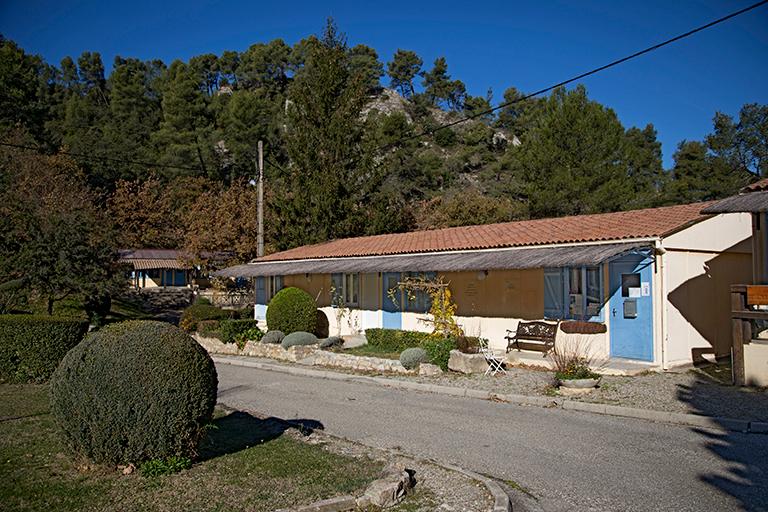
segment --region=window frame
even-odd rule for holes
[[[605,296],[604,285],[604,266],[600,264],[587,266],[552,268],[545,268],[544,281],[545,306],[544,319],[570,320],[603,321]],[[597,276],[596,286],[598,291],[597,297],[593,297],[590,291],[594,291],[595,287],[590,285],[590,271],[594,271],[593,276]],[[554,293],[550,290],[552,284],[547,282],[548,278],[555,281],[555,293],[558,293],[558,297],[549,297],[557,300],[548,300],[548,294]],[[547,307],[548,302],[560,310],[555,318],[552,314],[552,308]],[[575,280],[578,281],[578,293],[570,293]],[[594,303],[598,306],[597,311],[594,310]],[[589,300],[597,298],[597,302]]]

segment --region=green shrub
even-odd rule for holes
[[[365,334],[369,345],[380,347],[383,351],[390,352],[401,352],[407,348],[420,346],[430,338],[430,334],[421,332],[390,329],[382,329],[376,328],[374,329],[366,329]]]
[[[245,346],[248,341],[254,341],[259,342],[264,335],[264,333],[259,327],[253,327],[249,329],[234,336],[234,341],[237,345],[241,351]]]
[[[420,363],[429,362],[430,359],[427,351],[419,347],[412,347],[404,350],[400,355],[399,359],[402,365],[407,369],[416,369]]]
[[[195,298],[194,305],[212,305],[211,301],[207,297],[199,296]]]
[[[29,315],[0,315],[0,381],[19,383],[24,382],[42,382],[48,380],[68,351],[80,342],[88,329],[88,322],[84,320],[68,319],[47,316]]]
[[[199,321],[210,320],[221,320],[230,319],[235,317],[236,312],[232,310],[225,310],[211,305],[199,304],[195,304],[185,309],[180,318],[179,326],[184,330],[188,332],[193,332],[197,330]]]
[[[169,324],[155,321],[130,321],[110,325],[89,335],[66,355],[50,380],[51,412],[62,433],[65,443],[76,453],[87,457],[98,463],[138,463],[153,459],[166,459],[171,456],[194,458],[198,444],[211,418],[216,401],[217,377],[215,366],[206,351],[184,332]]]
[[[281,290],[270,300],[266,314],[267,324],[270,330],[280,330],[287,334],[299,331],[311,333],[315,332],[317,321],[317,308],[315,300],[306,292],[298,288],[289,287]]]
[[[246,307],[236,310],[236,318],[243,320],[254,320],[254,307]]]
[[[277,330],[269,330],[262,338],[260,342],[270,344],[280,344],[283,340],[285,338],[285,334],[281,331]]]
[[[318,338],[313,334],[308,332],[298,331],[289,334],[285,336],[280,345],[286,350],[292,346],[298,346],[313,345],[319,342]]]
[[[453,146],[457,142],[457,137],[455,131],[450,128],[445,128],[434,133],[435,142],[442,147],[449,147]]]
[[[423,347],[429,355],[429,362],[438,366],[445,371],[448,371],[448,363],[450,356],[450,351],[456,349],[456,340],[452,338],[432,337],[424,343]]]
[[[211,337],[220,338],[221,335],[219,331],[221,321],[217,320],[202,320],[197,323],[197,332],[201,335],[207,337]]]
[[[320,340],[319,347],[325,349],[334,347],[338,347],[343,345],[344,341],[341,337],[333,336]]]
[[[237,336],[253,329],[258,330],[258,320],[222,320],[219,327],[220,339],[225,343],[234,343]]]
[[[176,473],[190,468],[192,464],[191,460],[186,457],[180,457],[173,456],[163,459],[152,459],[141,464],[139,469],[142,475],[146,477],[154,477],[167,475]]]
[[[456,348],[463,353],[469,354],[473,354],[478,353],[480,343],[478,337],[464,336],[458,336],[456,339]]]

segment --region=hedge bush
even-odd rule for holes
[[[269,330],[262,338],[260,342],[270,344],[280,344],[283,340],[285,338],[285,334],[281,331],[277,330]]]
[[[51,410],[67,445],[77,453],[99,463],[140,463],[148,460],[172,457],[195,457],[198,443],[211,419],[216,400],[217,374],[213,362],[205,350],[188,335],[170,324],[154,321],[129,321],[110,325],[89,335],[65,356],[50,381]]]
[[[220,339],[225,343],[234,343],[239,335],[242,335],[254,329],[258,330],[258,320],[224,320],[220,322],[219,329]]]
[[[308,332],[298,331],[285,336],[281,343],[282,348],[287,349],[293,346],[302,346],[318,344],[319,340],[314,334]]]
[[[421,363],[425,363],[430,361],[429,355],[423,348],[417,347],[412,347],[404,350],[400,355],[399,359],[403,367],[407,369],[415,369]]]
[[[179,326],[184,330],[188,332],[193,332],[197,330],[199,321],[212,320],[222,320],[236,318],[237,312],[233,310],[225,310],[212,305],[202,304],[194,304],[183,311],[180,319]]]
[[[453,338],[431,337],[421,346],[425,349],[429,356],[429,362],[438,366],[445,371],[448,371],[448,363],[450,356],[450,351],[456,349],[456,340]]]
[[[219,330],[221,321],[217,320],[202,320],[197,323],[197,327],[196,329],[199,334],[206,337],[211,337],[220,338],[220,334]]]
[[[267,325],[270,330],[279,330],[287,334],[300,331],[311,333],[315,332],[317,323],[317,308],[315,300],[306,292],[298,288],[288,287],[279,291],[269,302],[266,314]]]
[[[88,329],[88,322],[84,320],[37,315],[0,315],[0,381],[19,383],[26,382],[42,382],[48,380],[68,351],[78,344],[83,338]]]
[[[378,347],[387,352],[401,352],[407,348],[420,346],[431,337],[429,333],[391,329],[372,328],[365,331],[365,335],[370,345]]]

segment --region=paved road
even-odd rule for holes
[[[379,447],[398,447],[412,454],[448,461],[501,479],[510,479],[532,491],[544,510],[679,511],[768,510],[768,435],[725,433],[564,410],[529,407],[385,388],[365,383],[340,382],[242,367],[218,364],[220,403],[290,419],[309,419],[320,421],[328,432]]]

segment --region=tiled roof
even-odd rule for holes
[[[342,239],[296,248],[266,256],[256,261],[277,261],[299,259],[362,256],[482,249],[551,244],[605,241],[664,236],[706,218],[700,211],[710,203],[690,204],[620,212],[470,226]]]
[[[741,192],[744,193],[768,190],[768,178],[757,181],[747,186],[742,189]]]

